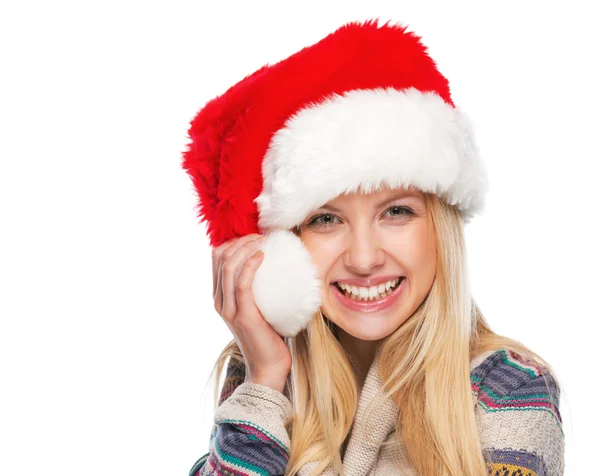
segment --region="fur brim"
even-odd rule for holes
[[[290,118],[273,136],[263,162],[262,170],[264,185],[262,192],[256,200],[260,213],[259,223],[260,229],[289,228],[302,222],[307,214],[340,194],[361,191],[368,193],[386,185],[393,188],[412,185],[425,192],[435,193],[448,203],[459,207],[466,222],[482,211],[488,183],[483,165],[479,157],[469,121],[460,111],[432,92],[424,92],[411,88],[402,91],[378,88],[370,90],[356,90],[331,97],[324,101],[304,108]]]

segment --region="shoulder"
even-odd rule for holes
[[[530,410],[541,410],[550,412],[561,422],[558,404],[560,393],[559,383],[551,373],[544,367],[518,353],[509,350],[502,349],[488,352],[482,355],[472,363],[471,378],[471,385],[473,392],[479,404],[486,407],[489,411]]]
[[[507,474],[508,469],[515,471],[515,467],[526,475],[529,470],[541,475],[562,475],[564,470],[564,436],[559,408],[559,385],[548,369],[512,351],[503,349],[489,352],[473,360],[471,370],[471,382],[479,437],[488,467],[499,474]]]

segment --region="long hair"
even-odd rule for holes
[[[377,354],[382,390],[376,399],[390,397],[399,410],[396,428],[402,428],[391,443],[399,448],[403,447],[409,463],[419,476],[438,475],[442,476],[487,475],[476,424],[470,378],[470,361],[477,355],[490,350],[504,349],[514,351],[544,367],[554,376],[551,366],[539,356],[516,340],[496,334],[490,328],[470,294],[462,216],[456,207],[446,204],[433,194],[425,194],[429,219],[434,227],[438,260],[436,274],[430,292],[414,314],[380,344]],[[340,475],[344,475],[340,450],[352,427],[358,404],[358,383],[350,360],[339,340],[335,324],[318,312],[307,328],[294,337],[285,339],[292,355],[293,363],[287,384],[294,413],[289,428],[291,444],[286,476],[295,476],[303,465],[312,462],[312,475],[320,474],[331,464]],[[221,353],[215,365],[217,372],[214,388],[215,402],[218,394],[220,377],[227,358],[231,358],[243,365],[244,359],[234,339]],[[362,438],[370,439],[366,431]]]

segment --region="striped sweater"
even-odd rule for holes
[[[499,350],[483,353],[471,361],[471,381],[474,406],[479,435],[489,476],[561,476],[564,472],[564,437],[559,409],[559,390],[556,382],[546,371],[510,351]],[[216,412],[208,452],[195,463],[190,471],[189,476],[252,476],[283,475],[289,458],[290,441],[287,428],[291,420],[292,408],[289,399],[283,394],[267,387],[244,382],[244,368],[229,365]],[[416,476],[408,461],[406,451],[389,446],[370,445],[359,436],[364,423],[367,404],[381,387],[376,360],[373,362],[361,392],[353,429],[343,460],[346,476],[383,475],[398,474]],[[378,443],[394,439],[397,409],[390,400],[376,408],[372,418],[381,424],[370,430],[371,437]],[[309,463],[301,469],[300,476],[309,476],[316,463]],[[400,467],[394,460],[394,450],[399,457]],[[325,475],[336,476],[331,467]]]

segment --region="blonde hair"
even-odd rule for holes
[[[436,276],[429,294],[412,316],[383,341],[375,358],[379,359],[379,371],[383,387],[378,398],[390,397],[399,410],[396,426],[406,438],[397,431],[393,444],[404,447],[411,467],[421,476],[438,475],[442,476],[487,475],[476,424],[470,378],[470,360],[488,350],[506,349],[516,352],[545,368],[554,377],[553,368],[539,356],[516,340],[493,333],[469,292],[462,216],[456,207],[448,205],[432,194],[425,194],[429,218],[435,231],[438,258]],[[331,464],[340,475],[344,475],[340,450],[352,427],[358,403],[357,379],[350,361],[337,337],[336,326],[319,312],[308,327],[293,338],[285,338],[294,360],[287,384],[294,413],[290,426],[291,447],[286,476],[295,476],[304,464],[316,461],[312,475],[320,474]],[[228,357],[243,365],[244,359],[234,339],[221,353],[215,365],[217,373],[214,389],[216,403],[222,370]],[[360,435],[369,440],[369,434]]]

